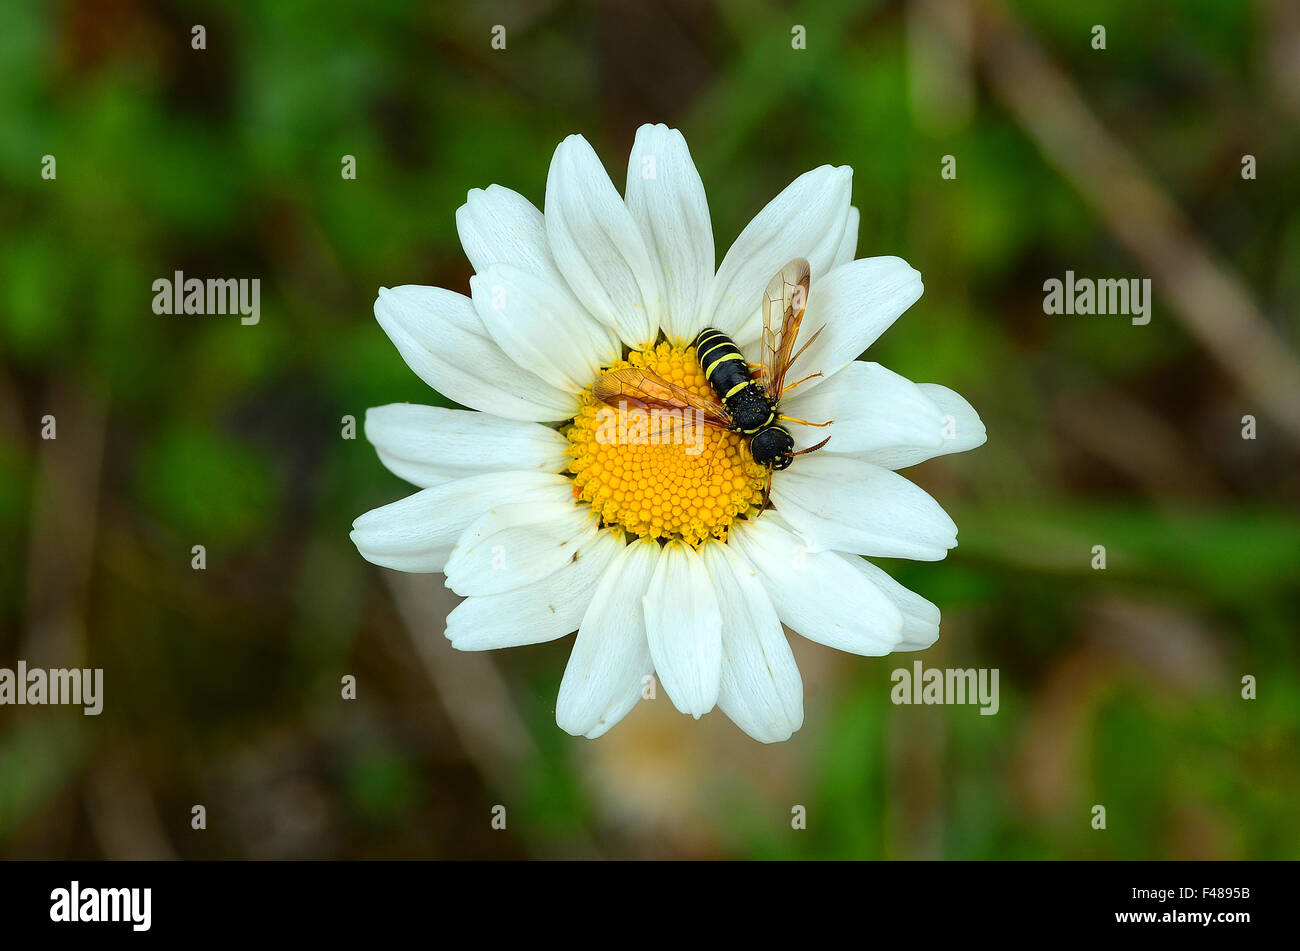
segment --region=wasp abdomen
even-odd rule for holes
[[[727,410],[737,431],[750,435],[775,422],[775,411],[772,402],[751,375],[742,351],[724,332],[711,328],[706,328],[697,335],[695,342],[697,358],[710,385]]]

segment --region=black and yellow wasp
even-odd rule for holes
[[[716,398],[711,400],[674,384],[643,368],[627,368],[608,372],[595,386],[593,395],[610,405],[626,403],[648,410],[694,411],[703,424],[747,435],[753,461],[769,469],[764,505],[770,492],[772,471],[788,468],[796,457],[824,447],[830,437],[804,450],[794,452],[794,439],[780,421],[825,427],[832,422],[814,423],[781,414],[778,407],[783,394],[806,380],[823,374],[817,372],[786,387],[785,380],[790,367],[825,328],[819,328],[798,350],[794,350],[807,305],[811,269],[806,259],[796,258],[780,270],[769,283],[763,297],[762,361],[756,378],[738,345],[722,331],[705,327],[695,338],[696,354]]]

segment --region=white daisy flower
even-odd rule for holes
[[[850,206],[851,168],[823,166],[801,175],[753,218],[717,266],[705,190],[681,133],[662,125],[645,125],[637,133],[621,198],[586,139],[571,135],[554,151],[542,213],[519,193],[497,185],[470,191],[455,220],[473,270],[470,296],[424,285],[380,289],[374,315],[416,375],[466,411],[400,403],[368,410],[364,430],[386,467],[421,491],[358,517],[350,536],[365,559],[406,572],[443,572],[448,587],[466,599],[447,617],[446,635],[458,650],[484,650],[545,642],[578,632],[557,699],[556,723],[571,734],[596,738],[625,717],[655,675],[677,709],[697,718],[718,707],[749,735],[763,742],[785,741],[803,723],[802,682],[782,626],[828,646],[865,656],[925,648],[938,637],[940,610],[860,556],[939,560],[956,544],[956,526],[932,497],[893,470],[984,443],[985,427],[967,401],[943,386],[915,383],[859,357],[922,293],[921,275],[897,257],[855,258],[859,212]],[[610,370],[637,367],[707,399],[715,398],[691,342],[707,326],[726,332],[750,356],[760,353],[760,301],[774,274],[801,257],[812,272],[804,325],[824,329],[799,359],[799,375],[821,372],[782,397],[779,412],[808,421],[834,420],[826,429],[787,424],[800,450],[831,436],[828,444],[775,474],[754,462],[746,436],[719,428],[694,427],[694,443],[602,438],[602,406],[592,389]],[[771,507],[758,517],[769,475]]]

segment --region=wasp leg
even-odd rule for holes
[[[779,419],[804,425],[816,427],[824,427],[832,424],[835,420],[829,420],[822,423],[815,423],[799,418],[788,416],[784,414],[778,414]]]
[[[782,395],[783,397],[788,394],[802,383],[814,378],[824,376],[824,372],[820,371],[809,375],[791,384],[784,386],[782,390]]]
[[[762,501],[760,505],[758,513],[755,517],[761,517],[762,512],[769,506],[774,468],[770,465],[767,470],[767,476]]]

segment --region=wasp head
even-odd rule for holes
[[[790,466],[794,457],[794,439],[783,427],[773,426],[760,431],[751,439],[751,452],[756,463],[777,470],[782,470]]]

